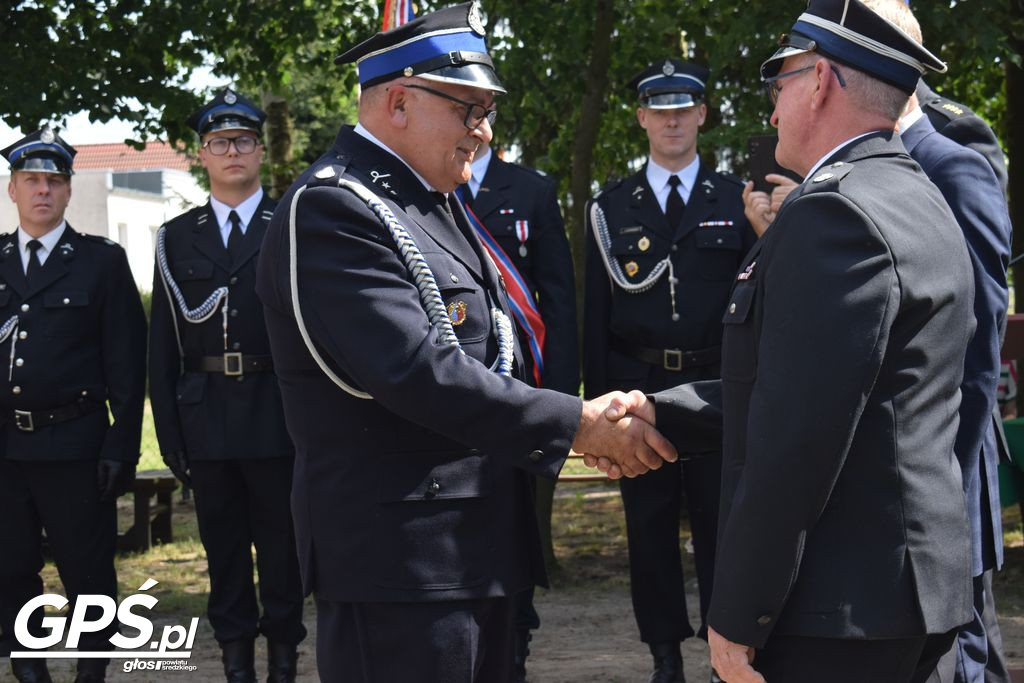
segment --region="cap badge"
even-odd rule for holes
[[[485,36],[485,29],[482,19],[480,5],[478,1],[474,0],[469,9],[467,18],[467,22],[471,30],[480,36]]]
[[[467,305],[464,301],[458,300],[447,305],[447,313],[454,327],[455,326],[459,326],[465,322],[467,317]]]
[[[224,94],[224,102],[227,104],[232,105],[237,102],[237,96],[233,91],[229,90]]]
[[[672,76],[675,72],[675,66],[668,60],[666,60],[662,68],[662,73],[666,76]]]
[[[625,264],[625,268],[626,274],[630,277],[634,277],[638,273],[639,269],[638,263],[634,261],[630,261]]]
[[[40,141],[46,144],[52,144],[55,140],[55,134],[51,129],[47,128],[41,132]]]
[[[650,239],[645,236],[638,239],[637,245],[638,249],[642,252],[648,251],[651,245]]]

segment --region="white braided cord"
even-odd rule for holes
[[[229,287],[223,286],[215,289],[206,300],[194,309],[189,309],[181,291],[171,274],[166,254],[165,240],[166,226],[162,226],[157,233],[157,247],[156,251],[161,277],[186,321],[195,324],[203,323],[214,314],[219,303],[223,301],[226,310]]]
[[[12,335],[17,330],[19,323],[19,317],[17,315],[13,316],[0,326],[0,343],[3,343],[9,337],[11,337],[11,345],[9,363],[9,370],[8,381],[11,382],[13,375],[13,369],[15,361],[17,336],[16,334]]]

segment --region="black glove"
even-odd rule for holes
[[[176,451],[162,453],[163,460],[174,476],[186,486],[190,486],[189,466],[187,457],[184,451]]]
[[[100,459],[97,464],[97,470],[99,497],[102,502],[109,502],[124,494],[130,489],[135,477],[135,465],[118,461]]]

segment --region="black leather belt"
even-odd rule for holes
[[[609,345],[611,349],[621,354],[629,356],[656,366],[660,366],[669,371],[680,371],[687,368],[710,365],[720,362],[721,356],[721,346],[716,346],[703,349],[685,351],[677,349],[655,349],[634,344],[614,335],[610,335]]]
[[[14,409],[13,414],[13,420],[15,425],[20,431],[31,432],[43,427],[72,420],[97,411],[104,407],[104,403],[88,400],[80,400],[71,404],[48,410],[26,411]]]
[[[246,373],[272,372],[272,357],[267,355],[244,355],[240,352],[226,352],[219,356],[185,357],[184,362],[184,371],[195,372],[219,373],[229,376],[240,376]]]

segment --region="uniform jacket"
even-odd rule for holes
[[[257,291],[264,304],[275,365],[283,393],[286,418],[297,449],[292,508],[305,589],[332,601],[431,601],[509,595],[545,578],[527,474],[557,476],[580,419],[580,399],[527,385],[489,370],[498,351],[489,313],[491,304],[507,308],[496,274],[455,201],[459,225],[446,213],[437,193],[428,192],[402,161],[345,127],[331,150],[317,161],[286,194],[268,230],[260,258]],[[435,277],[463,350],[440,341],[424,310],[418,292],[389,232],[356,194],[338,186],[338,177],[355,180],[379,195],[411,235]],[[318,366],[301,338],[292,304],[289,274],[289,215],[294,209],[296,218],[299,305],[312,343],[332,371],[374,397],[370,400],[356,398],[337,386]]]
[[[255,293],[256,264],[262,240],[276,203],[265,194],[243,236],[243,256],[238,264],[232,264],[210,203],[177,216],[165,225],[165,247],[170,270],[190,309],[197,307],[219,287],[228,286],[228,338],[225,346],[221,303],[211,317],[198,325],[185,321],[176,302],[171,304],[157,264],[154,275],[149,364],[151,400],[158,439],[162,453],[184,451],[191,460],[283,457],[294,455],[285,425],[280,392],[273,372],[245,373],[239,377],[219,373],[183,371],[183,357],[220,356],[226,351],[269,357],[270,353],[262,307]],[[174,319],[184,352],[180,354]]]
[[[661,389],[684,381],[718,377],[718,364],[669,373],[659,373],[657,367],[609,348],[610,334],[642,346],[659,349],[699,350],[717,346],[721,343],[721,319],[735,271],[756,237],[744,214],[740,182],[733,177],[721,175],[702,164],[679,227],[671,228],[646,179],[646,169],[611,185],[594,199],[605,213],[611,239],[610,258],[616,258],[624,268],[635,263],[638,272],[628,280],[640,283],[670,252],[678,284],[676,298],[679,321],[673,321],[667,272],[648,290],[639,294],[627,292],[612,283],[598,250],[589,204],[587,211],[583,370],[586,397],[595,397],[613,389],[634,388]]]
[[[747,257],[736,280],[724,317],[721,405],[723,424],[723,483],[715,584],[708,623],[731,641],[762,647],[771,633],[830,638],[898,638],[945,632],[967,621],[972,613],[970,547],[959,464],[953,451],[966,346],[973,332],[973,278],[964,238],[940,193],[908,156],[899,140],[881,133],[848,144],[789,196],[771,227]],[[681,411],[693,427],[696,414],[711,419],[715,409],[701,409],[700,387],[690,386],[658,395],[657,425],[676,438],[671,426]]]
[[[972,540],[972,567],[975,576],[1002,563],[1001,507],[999,497],[996,424],[992,419],[1000,370],[1000,332],[1005,328],[1008,305],[1007,267],[1011,245],[1011,228],[1006,202],[994,173],[981,155],[939,134],[927,118],[921,118],[901,135],[905,147],[944,196],[965,236],[972,265],[975,286],[974,311],[977,328],[967,350],[956,450],[962,469]]]
[[[964,105],[948,99],[934,92],[924,81],[920,79],[916,92],[920,105],[935,129],[958,144],[969,147],[983,156],[991,167],[997,178],[1003,194],[1007,192],[1008,176],[1004,153],[998,139],[989,125],[976,114]]]
[[[9,460],[36,460],[108,459],[134,464],[138,461],[145,390],[145,315],[123,248],[105,238],[77,233],[69,224],[42,266],[40,283],[29,289],[20,255],[16,232],[0,237],[0,324],[17,315],[18,327],[1,345],[4,366],[11,365],[0,381],[0,409],[3,413],[4,449]],[[41,411],[68,406],[78,401],[107,403],[109,414],[103,409],[28,432],[18,429],[13,421],[13,410]]]
[[[573,262],[557,198],[555,183],[532,169],[520,165],[508,163],[493,155],[473,204],[473,211],[512,261],[535,297],[546,329],[542,387],[576,395],[579,390],[579,366]],[[520,242],[516,226],[519,221],[527,221],[527,238],[524,244]],[[525,352],[526,378],[532,378],[532,356]]]

